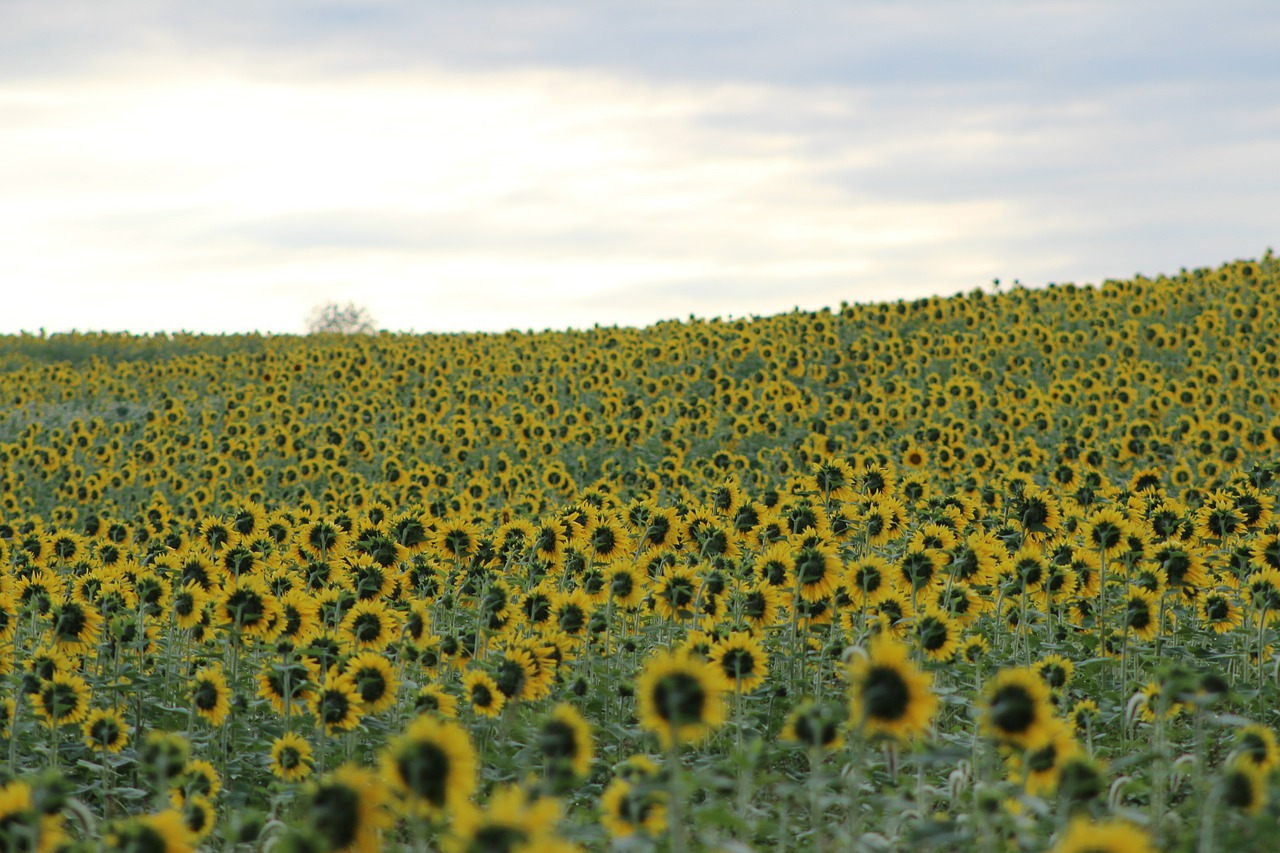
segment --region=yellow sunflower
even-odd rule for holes
[[[939,704],[931,689],[932,676],[918,670],[910,661],[907,647],[886,637],[882,637],[872,644],[866,655],[856,658],[849,671],[850,722],[859,733],[868,737],[883,735],[904,741],[927,732]]]
[[[723,722],[724,712],[720,686],[721,680],[712,664],[694,658],[662,652],[648,661],[636,684],[639,702],[638,715],[641,726],[655,732],[665,747],[700,739]]]
[[[302,780],[309,776],[314,765],[313,751],[308,741],[297,733],[289,732],[273,741],[270,756],[271,770],[274,775],[283,780],[292,782]]]
[[[423,714],[409,724],[404,733],[390,742],[382,754],[382,774],[405,804],[410,813],[427,816],[451,813],[462,804],[467,802],[477,785],[476,755],[466,730],[453,721]]]

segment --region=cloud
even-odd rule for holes
[[[644,323],[692,313],[723,316],[969,290],[998,277],[1037,283],[1165,271],[1260,253],[1278,230],[1279,83],[1256,67],[1261,45],[1276,32],[1270,16],[1230,33],[1252,4],[1226,5],[1213,21],[1191,7],[1088,3],[955,5],[814,3],[804,17],[765,3],[741,3],[729,17],[720,4],[512,4],[487,0],[476,5],[410,3],[206,5],[130,2],[102,5],[10,3],[0,33],[0,257],[11,298],[0,330],[88,328],[297,331],[315,301],[356,299],[392,328],[431,330]]]

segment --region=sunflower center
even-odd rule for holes
[[[59,613],[54,628],[55,633],[58,637],[77,639],[86,626],[87,622],[85,614],[79,606],[73,603],[69,603]]]
[[[825,578],[827,569],[827,561],[822,554],[810,550],[801,555],[796,564],[797,579],[802,586],[808,586],[819,583]]]
[[[918,633],[923,647],[926,651],[935,652],[944,647],[949,639],[949,632],[946,625],[936,618],[926,617],[920,624]]]
[[[360,798],[358,792],[344,785],[336,783],[324,786],[316,792],[312,812],[314,825],[326,841],[329,849],[343,849],[349,847],[356,839],[361,820],[360,807]]]
[[[1149,626],[1152,621],[1150,611],[1145,600],[1139,599],[1132,599],[1128,604],[1126,622],[1127,626],[1139,631],[1143,630]]]
[[[1224,789],[1224,799],[1227,804],[1235,808],[1248,809],[1253,805],[1258,794],[1252,779],[1244,772],[1237,769],[1227,773],[1223,779]]]
[[[730,678],[743,679],[750,677],[755,673],[755,656],[749,649],[741,648],[731,648],[726,651],[721,659],[721,665],[724,671]]]
[[[218,686],[209,680],[201,680],[193,692],[193,701],[198,710],[207,712],[212,710],[217,706],[219,697]]]
[[[466,849],[470,853],[506,853],[513,850],[528,841],[527,833],[516,827],[499,824],[492,824],[481,828],[475,832]]]
[[[406,746],[396,757],[396,767],[403,782],[412,794],[437,807],[445,805],[448,789],[448,782],[451,768],[449,755],[437,744],[430,742],[416,742]]]
[[[1007,734],[1022,734],[1035,722],[1037,708],[1035,700],[1025,689],[1017,685],[1002,688],[995,692],[991,705],[991,721],[996,728]]]
[[[909,705],[910,691],[900,672],[893,668],[884,666],[872,666],[868,672],[863,690],[863,696],[867,717],[879,720],[894,721],[903,717]]]
[[[702,723],[702,715],[707,696],[703,685],[698,678],[688,673],[679,672],[669,674],[661,678],[654,687],[653,698],[657,714],[669,725],[676,726]]]
[[[382,673],[371,669],[358,671],[355,679],[356,687],[362,701],[373,705],[387,693],[387,681]]]
[[[265,616],[265,606],[260,595],[253,590],[241,589],[232,593],[227,599],[227,609],[241,625],[252,625]]]
[[[578,745],[576,735],[572,727],[559,720],[551,720],[544,725],[540,737],[540,744],[543,754],[554,760],[572,759],[578,754]]]
[[[376,614],[367,613],[356,616],[353,621],[352,632],[359,642],[372,642],[378,639],[382,630],[382,624],[380,619]]]

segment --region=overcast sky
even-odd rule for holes
[[[0,0],[0,330],[301,331],[309,308],[327,300],[362,302],[390,330],[447,331],[641,324],[692,314],[727,317],[964,291],[1016,278],[1029,285],[1156,274],[1261,255],[1280,235],[1280,2],[1123,2],[1119,0],[891,2],[706,2],[334,0],[330,1]]]

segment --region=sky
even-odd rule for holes
[[[691,315],[726,318],[963,292],[1016,279],[1029,286],[1166,273],[1262,255],[1280,236],[1280,7],[1272,0],[1124,2],[1120,0],[777,1],[733,0],[454,0],[219,0],[0,0],[0,333],[77,331],[299,333],[316,304],[356,301],[386,330],[432,332],[643,325]]]

